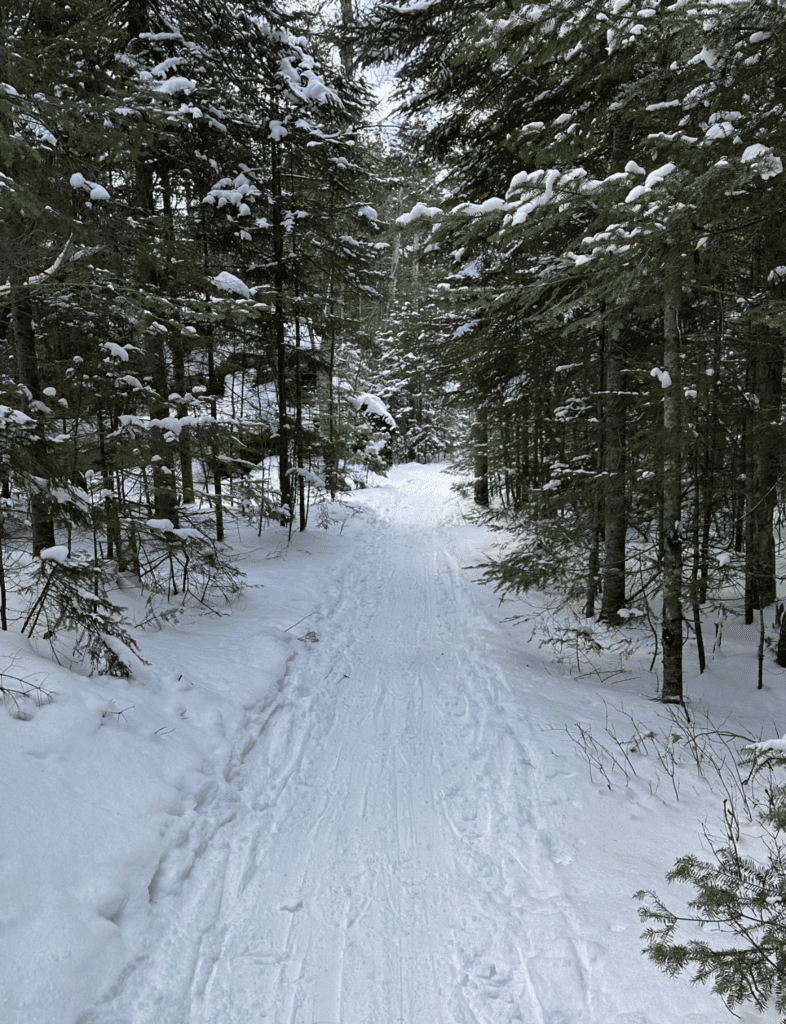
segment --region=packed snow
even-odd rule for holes
[[[233,529],[231,542],[251,585],[241,598],[133,630],[143,655],[130,681],[93,677],[13,630],[3,634],[5,685],[21,677],[53,693],[52,703],[10,702],[0,721],[4,784],[0,800],[4,836],[0,882],[0,1019],[17,1024],[504,1024],[717,1024],[729,1016],[708,988],[665,977],[643,957],[634,891],[667,888],[662,877],[680,853],[708,854],[701,824],[716,825],[723,803],[685,757],[674,781],[644,749],[626,753],[636,772],[605,778],[591,771],[574,738],[590,734],[609,743],[636,723],[675,744],[671,719],[652,698],[651,633],[634,608],[624,630],[611,632],[581,621],[580,628],[627,643],[629,657],[596,657],[556,644],[561,620],[538,595],[502,605],[471,568],[490,554],[495,537],[465,518],[466,507],[441,466],[398,466],[344,503],[328,505],[332,528],[288,536],[280,527]],[[707,700],[716,719],[772,739],[772,720],[784,722],[783,672],[768,661],[763,692],[755,690],[755,655],[732,629],[702,678],[689,666],[687,687],[695,709]],[[114,598],[139,620],[145,617],[144,599],[129,576]],[[742,1009],[743,1024],[775,1019]]]

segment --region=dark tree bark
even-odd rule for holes
[[[609,334],[606,344],[606,396],[604,426],[604,466],[605,470],[604,519],[604,555],[602,569],[602,603],[599,619],[612,624],[619,624],[618,610],[625,606],[627,509],[625,489],[626,412],[627,399],[623,392],[622,377],[622,352],[619,330],[614,328]]]
[[[150,430],[155,454],[152,466],[153,501],[155,517],[169,520],[176,526],[179,525],[175,471],[173,467],[172,446],[166,442],[164,429],[157,425]],[[150,402],[150,419],[163,419],[169,417],[167,366],[164,342],[157,334],[147,340],[148,369],[158,398]]]
[[[221,465],[218,459],[219,450],[215,441],[211,441],[210,450],[210,460],[213,477],[215,504],[216,539],[220,542],[224,540],[224,516]],[[217,396],[223,392],[216,375],[215,362],[214,343],[211,335],[207,342],[208,368],[208,391],[210,398],[211,417],[214,423],[213,432],[215,436],[215,425],[217,418]]]
[[[284,296],[285,274],[285,230],[283,222],[280,156],[277,142],[271,142],[271,182],[274,199],[272,208],[273,228],[273,281],[275,293],[273,318],[274,324],[277,377],[279,484],[282,506],[289,508],[290,517],[294,514],[289,459],[289,422],[287,412],[288,388]]]
[[[590,549],[587,568],[587,580],[584,613],[587,618],[594,617],[596,598],[598,593],[600,580],[600,548],[603,531],[603,505],[602,486],[600,482],[605,464],[604,439],[604,397],[606,389],[606,331],[604,327],[599,333],[597,356],[597,395],[595,468],[598,480],[593,486],[590,512],[591,534]]]
[[[104,512],[106,519],[107,559],[116,559],[119,572],[125,571],[128,566],[128,560],[125,552],[114,485],[114,475],[108,459],[106,441],[106,431],[103,406],[99,403],[96,412],[96,419],[98,431],[100,463],[102,478],[102,485],[107,494],[104,500]]]
[[[178,443],[178,452],[179,456],[182,500],[184,504],[190,504],[194,502],[195,497],[193,473],[193,450],[190,427],[186,425],[181,427]],[[187,390],[185,374],[185,348],[182,338],[174,339],[171,346],[172,356],[172,374],[174,389],[182,398]],[[184,407],[181,411],[181,416],[187,415]]]
[[[471,433],[474,446],[474,497],[475,503],[483,507],[489,506],[488,451],[489,438],[488,433],[488,411],[482,407],[477,413],[478,419],[473,425]]]
[[[21,280],[12,278],[11,305],[19,382],[27,388],[34,402],[43,403],[33,318],[33,307],[29,289]],[[55,529],[51,502],[32,480],[30,502],[33,557],[37,556],[41,550],[55,545]],[[27,450],[31,475],[47,480],[52,476],[51,455],[45,434],[42,412],[34,412],[39,424],[35,437],[30,440]]]
[[[777,487],[783,461],[783,431],[780,425],[784,360],[784,341],[779,335],[763,326],[759,326],[749,348],[746,385],[748,406],[746,428],[746,538],[745,621],[749,624],[754,621],[753,611],[765,608],[776,601],[775,550],[773,518],[777,500]]]
[[[664,289],[664,368],[672,380],[663,390],[664,458],[663,465],[663,611],[662,620],[663,670],[662,701],[669,703],[681,703],[683,699],[683,677],[682,654],[683,641],[682,576],[683,561],[682,540],[682,435],[683,403],[679,319],[681,299],[681,283],[678,271],[672,267],[668,269]]]

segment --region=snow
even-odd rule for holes
[[[421,218],[433,219],[442,215],[442,209],[437,207],[426,207],[423,203],[417,202],[411,211],[396,218],[396,224],[403,226],[407,225]]]
[[[520,201],[509,203],[509,208],[515,208],[516,212],[512,216],[511,222],[513,226],[524,223],[532,212],[540,206],[548,205],[553,195],[555,186],[559,180],[561,172],[555,168],[547,171],[539,170],[530,173],[520,172],[512,178],[508,193],[508,198],[513,193],[523,189],[525,185],[534,185],[535,187],[523,192]],[[540,179],[544,177],[542,190],[540,186]],[[568,181],[568,175],[564,175],[564,181]]]
[[[480,216],[488,213],[497,212],[505,209],[506,205],[504,200],[498,197],[492,197],[479,204],[471,203],[462,203],[454,208],[453,213],[461,213],[468,216]]]
[[[689,60],[689,64],[696,64],[700,62],[704,62],[708,68],[714,68],[717,63],[717,55],[716,51],[710,48],[705,45],[699,53]]]
[[[155,91],[163,94],[172,95],[181,92],[188,94],[196,89],[196,83],[187,78],[180,76],[173,76],[161,82],[155,83],[154,87]]]
[[[368,393],[364,393],[356,397],[347,397],[347,401],[358,411],[372,413],[383,419],[391,428],[395,429],[396,425],[395,421],[383,401],[377,396]]]
[[[165,532],[173,532],[175,528],[173,522],[168,519],[151,519],[147,520],[147,527],[153,530]]]
[[[188,539],[203,539],[202,534],[197,530],[192,528],[183,527],[179,528],[174,528],[170,530],[174,535],[183,540]]]
[[[18,119],[19,124],[24,128],[29,131],[38,139],[53,147],[57,147],[57,139],[52,133],[40,120],[33,116],[28,114],[21,114]]]
[[[42,561],[54,561],[61,564],[67,560],[68,556],[68,550],[67,546],[57,545],[40,550],[39,556]]]
[[[676,170],[676,165],[672,163],[666,163],[648,174],[645,183],[645,189],[649,190],[659,183]]]
[[[226,271],[223,271],[213,278],[213,283],[216,288],[236,294],[244,298],[251,298],[251,293],[248,287],[236,276]]]
[[[327,86],[322,77],[307,66],[307,61],[304,60],[302,69],[296,69],[292,64],[289,58],[285,57],[280,60],[278,75],[284,79],[290,91],[301,100],[308,102],[315,101],[323,105],[329,103],[339,107],[343,106],[341,99],[335,91]]]
[[[0,874],[0,1017],[15,1024],[223,1024],[313,1022],[436,1024],[717,1024],[727,1016],[708,988],[666,977],[640,955],[642,929],[631,894],[642,887],[665,891],[664,873],[683,852],[707,855],[701,826],[722,816],[723,792],[713,795],[688,756],[678,768],[679,799],[655,756],[625,748],[635,775],[594,779],[566,728],[610,742],[609,727],[625,738],[635,722],[661,736],[682,756],[668,714],[652,700],[651,637],[645,623],[614,634],[586,619],[576,625],[599,639],[627,635],[641,648],[612,675],[555,662],[552,648],[529,638],[544,602],[537,594],[500,609],[497,593],[474,582],[471,567],[486,558],[494,536],[464,519],[464,507],[442,467],[411,464],[351,496],[360,516],[334,504],[343,528],[294,534],[289,547],[282,529],[234,531],[233,544],[252,585],[241,600],[214,615],[192,611],[135,634],[149,665],[138,663],[131,681],[75,675],[14,630],[3,634],[3,654],[20,674],[56,693],[53,703],[23,702],[24,715],[0,714],[0,748],[3,752],[3,870]],[[763,694],[755,691],[755,649],[746,655],[728,626],[724,643],[701,678],[691,664],[685,676],[693,701],[707,701],[729,731],[754,732],[785,716],[784,673],[768,660]],[[128,584],[117,597],[142,619],[145,600]],[[741,1024],[771,1024],[777,1016],[741,1008]],[[519,626],[507,619],[513,610],[532,620]]]
[[[125,347],[113,342],[106,342],[102,344],[102,348],[106,350],[111,357],[119,359],[122,362],[127,362],[129,359],[129,353]]]
[[[672,383],[672,379],[668,371],[656,367],[651,369],[650,374],[653,377],[659,380],[663,389],[668,388]]]
[[[712,141],[718,139],[733,138],[737,130],[731,122],[725,121],[712,124],[707,130],[704,137],[706,141]]]
[[[783,170],[783,164],[781,158],[775,155],[769,147],[757,143],[746,147],[740,159],[742,163],[757,163],[760,175],[763,180],[779,175]]]
[[[471,332],[479,325],[479,320],[471,320],[461,325],[454,330],[453,335],[453,339],[458,339]]]
[[[432,6],[438,0],[409,0],[411,2],[395,7],[396,13],[412,13],[426,10]]]
[[[324,490],[326,486],[324,479],[312,471],[305,468],[296,468],[291,471],[293,475],[295,475],[303,479],[306,483]]]

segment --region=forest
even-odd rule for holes
[[[635,617],[650,622],[662,668],[661,699],[681,703],[687,640],[704,666],[703,620],[722,607],[720,594],[736,593],[746,622],[759,626],[763,658],[765,609],[778,601],[786,264],[782,149],[784,16],[781,0],[652,3],[611,0],[484,4],[471,0],[284,7],[259,0],[7,0],[0,9],[0,466],[0,626],[46,637],[74,627],[94,668],[123,675],[133,641],[109,596],[117,576],[131,572],[151,595],[206,601],[239,588],[242,574],[221,545],[234,518],[289,531],[331,525],[328,503],[394,463],[450,460],[464,475],[479,516],[509,539],[484,573],[502,591],[544,590],[613,627]],[[393,127],[371,84],[383,73],[395,83]],[[786,665],[786,629],[776,655]]]

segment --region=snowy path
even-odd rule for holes
[[[306,623],[318,636],[292,661],[278,701],[259,722],[260,737],[229,776],[222,795],[204,808],[204,847],[179,887],[155,888],[157,930],[109,998],[86,1019],[92,1024],[325,1024],[617,1024],[713,1019],[691,1013],[696,1003],[663,1014],[660,999],[639,993],[639,1012],[626,1005],[637,984],[615,978],[615,952],[597,937],[629,927],[613,920],[587,921],[572,864],[577,846],[565,824],[566,809],[583,813],[563,783],[578,767],[553,756],[541,721],[517,687],[522,668],[512,663],[501,631],[478,603],[479,590],[460,567],[456,530],[439,526],[447,494],[399,487],[368,496],[376,517],[363,525],[355,550],[318,617]],[[648,983],[658,974],[642,963],[635,931],[626,938],[630,959]],[[604,898],[596,879],[587,878],[595,917]],[[634,884],[625,881],[621,898],[629,903]],[[601,851],[614,840],[601,834],[596,844]]]

